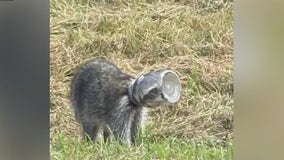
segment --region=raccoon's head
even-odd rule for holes
[[[181,93],[181,85],[178,77],[177,74],[170,70],[159,70],[155,71],[152,71],[141,75],[132,82],[129,87],[129,95],[132,102],[138,105],[145,105],[148,107],[154,107],[162,105],[172,104],[175,103],[179,100]]]

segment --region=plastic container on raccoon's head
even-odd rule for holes
[[[180,99],[181,93],[181,84],[179,79],[176,73],[170,70],[157,70],[155,71],[151,71],[145,74],[141,75],[132,82],[129,87],[129,95],[132,102],[138,105],[145,105],[149,107],[155,107],[155,106],[171,104],[176,103]]]

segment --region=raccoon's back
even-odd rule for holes
[[[73,107],[77,113],[87,109],[88,110],[103,108],[107,110],[111,109],[110,107],[116,106],[121,96],[127,95],[127,89],[130,82],[133,78],[129,75],[122,72],[113,64],[105,60],[89,60],[78,69],[73,78],[71,84],[71,102]]]

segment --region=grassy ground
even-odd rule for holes
[[[232,2],[223,0],[178,0],[174,1],[130,0],[107,1],[85,0],[50,0],[50,21],[51,29],[50,42],[51,46],[50,61],[50,137],[51,159],[177,159],[231,159],[233,153],[231,144],[233,136],[232,132],[233,126],[233,85],[232,74],[233,56],[232,51],[233,41],[232,20],[233,22]],[[83,62],[94,57],[104,57],[112,61],[124,71],[135,76],[142,72],[157,68],[169,68],[177,72],[181,79],[183,90],[181,101],[176,105],[150,110],[145,132],[139,139],[139,145],[129,149],[113,142],[106,144],[101,143],[89,144],[81,140],[80,127],[74,119],[68,98],[70,80],[76,67]]]

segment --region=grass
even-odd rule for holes
[[[120,0],[116,1],[108,0],[103,1],[89,0],[50,0],[50,23],[51,27],[50,42],[50,136],[51,159],[183,159],[231,159],[233,153],[231,144],[233,137],[233,81],[232,77],[233,55],[233,33],[232,29],[233,15],[233,6],[231,1],[209,0],[165,0],[161,1],[143,0]],[[104,57],[113,62],[123,71],[136,76],[151,69],[168,68],[177,72],[181,79],[183,90],[181,101],[175,105],[150,110],[145,132],[140,139],[141,143],[138,147],[128,148],[119,145],[114,142],[107,144],[100,143],[88,144],[81,140],[80,127],[76,121],[70,108],[69,95],[70,80],[77,66],[87,60],[96,57]]]
[[[130,159],[128,160],[137,159],[194,159],[199,160],[208,159],[213,160],[232,159],[232,153],[233,153],[231,145],[226,148],[217,145],[209,141],[207,142],[197,142],[191,139],[180,139],[173,137],[168,138],[160,141],[155,140],[149,137],[142,137],[143,139],[137,146],[129,148],[120,145],[115,141],[105,144],[101,142],[97,143],[87,143],[68,135],[61,134],[57,134],[54,141],[52,145],[53,152],[51,152],[52,159],[82,159],[86,160],[97,159],[107,159],[111,160],[116,159]]]

